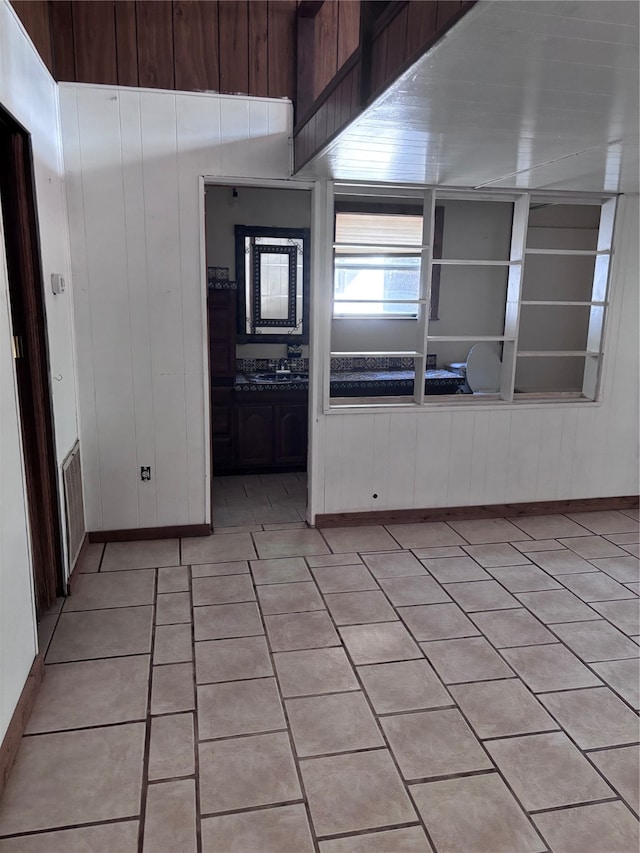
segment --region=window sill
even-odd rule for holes
[[[323,407],[323,414],[327,416],[360,414],[413,413],[427,413],[435,411],[446,412],[467,411],[481,409],[487,411],[514,411],[526,409],[564,409],[577,405],[588,408],[602,406],[602,400],[592,400],[584,397],[523,395],[521,399],[510,401],[501,400],[495,395],[451,395],[442,396],[421,405],[403,398],[389,398],[385,401],[375,402],[370,398],[333,398],[346,400],[339,403],[335,402],[328,407]]]

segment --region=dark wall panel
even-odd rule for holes
[[[295,99],[296,23],[296,0],[128,0],[12,0],[12,4],[40,54],[56,80],[195,91],[214,91]]]
[[[436,14],[437,4],[436,0],[424,0],[424,2],[413,2],[409,4],[408,12],[407,39],[406,45],[407,49],[407,58],[411,57],[435,34],[436,28]]]
[[[326,0],[315,17],[314,26],[314,98],[318,97],[322,91],[334,77],[338,68],[338,2],[334,0]]]
[[[220,59],[220,90],[229,93],[247,93],[249,89],[248,50],[248,3],[244,0],[219,0],[219,11],[220,35],[219,41]]]
[[[61,81],[73,82],[76,80],[72,13],[72,4],[67,0],[58,0],[50,4],[50,14],[52,38],[54,76],[56,80]]]
[[[296,95],[295,91],[296,25],[296,0],[268,0],[268,96],[273,97],[288,97],[295,101]]]
[[[118,84],[125,86],[138,86],[137,24],[135,4],[134,0],[118,0],[115,5],[116,49]]]
[[[173,22],[175,61],[175,87],[180,90],[207,90],[218,91],[220,87],[219,68],[219,37],[218,2],[197,2],[197,0],[177,0],[173,5]]]
[[[47,0],[12,0],[11,4],[15,10],[40,55],[51,73],[53,66],[49,10]]]
[[[248,27],[248,70],[249,76],[248,91],[257,96],[268,96],[268,48],[267,43],[268,21],[268,5],[267,0],[252,0],[249,4]]]
[[[390,23],[387,32],[387,49],[385,75],[385,81],[389,79],[399,68],[405,60],[406,54],[407,19],[408,19],[408,6],[405,6],[395,17]]]
[[[139,0],[136,4],[138,60],[139,86],[167,89],[174,89],[173,19],[171,2],[167,0]]]
[[[338,45],[337,64],[338,70],[357,48],[359,44],[360,26],[360,0],[342,0],[338,5]]]
[[[73,35],[76,77],[84,82],[102,84],[117,84],[115,15],[114,4],[110,2],[90,2],[90,0],[75,0],[72,4]]]

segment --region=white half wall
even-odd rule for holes
[[[610,296],[611,304],[605,335],[601,404],[579,403],[441,406],[393,413],[323,413],[321,395],[315,392],[312,428],[314,475],[311,517],[320,513],[561,500],[638,494],[639,377],[638,302],[638,195],[620,198],[616,224]],[[330,295],[315,293],[315,304],[321,305]],[[322,321],[316,315],[312,332],[320,329]]]
[[[77,439],[76,385],[68,231],[66,216],[57,88],[10,5],[0,0],[0,104],[31,134],[43,274],[45,285],[45,301],[54,416],[57,468]],[[31,561],[18,403],[11,344],[11,326],[4,238],[0,222],[0,741],[4,735],[37,650]],[[48,284],[52,272],[61,273],[67,281],[67,292],[54,297]]]
[[[226,177],[289,178],[292,108],[289,101],[87,85],[61,84],[60,94],[76,315],[81,442],[88,529],[94,531],[208,523],[208,397],[205,392],[205,293],[202,267],[205,249],[201,225],[203,203],[199,176]],[[152,466],[151,482],[140,481],[140,466]]]

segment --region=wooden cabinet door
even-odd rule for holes
[[[257,405],[255,406],[238,406],[237,411],[237,443],[238,463],[241,468],[273,465],[274,456],[273,451],[273,405]]]
[[[208,315],[210,358],[210,373],[212,381],[223,379],[234,379],[236,372],[236,290],[217,290],[209,288],[208,293]]]
[[[283,466],[306,466],[307,452],[308,409],[306,404],[275,405],[275,464]]]

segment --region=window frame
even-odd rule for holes
[[[335,203],[333,221],[333,243],[336,239],[336,218],[339,213],[404,215],[417,216],[423,217],[423,204],[386,204],[378,201],[370,202],[343,201]],[[344,314],[336,313],[335,286],[335,261],[334,259],[333,276],[333,298],[332,319],[343,320],[417,320],[417,314],[393,314],[389,313],[351,314]],[[444,232],[444,207],[440,205],[435,207],[434,222],[433,253],[435,258],[441,258]],[[440,268],[436,267],[432,275],[429,321],[438,321],[440,292]],[[419,254],[420,247],[415,247],[416,251],[411,253]],[[407,247],[408,253],[414,247]]]
[[[452,411],[470,406],[494,408],[568,404],[599,405],[602,397],[601,383],[609,312],[614,229],[618,195],[611,193],[579,193],[499,189],[459,190],[449,188],[405,185],[401,187],[337,181],[327,183],[328,238],[327,251],[324,257],[329,272],[334,270],[335,214],[342,206],[340,195],[349,195],[349,210],[355,206],[351,199],[359,194],[368,199],[377,194],[395,199],[405,193],[407,199],[424,198],[422,259],[426,262],[421,277],[421,302],[429,298],[433,273],[446,264],[505,265],[508,269],[504,335],[487,337],[429,335],[426,313],[420,318],[415,350],[406,352],[331,352],[331,329],[333,321],[334,281],[330,274],[330,291],[327,295],[326,350],[323,410],[325,414],[424,411],[436,408]],[[526,302],[522,295],[527,248],[527,231],[530,206],[535,202],[563,205],[592,205],[600,208],[597,249],[582,252],[596,257],[596,267],[592,284],[588,338],[582,387],[580,392],[547,391],[519,393],[514,390],[516,361],[518,357],[518,342],[520,305]],[[492,261],[434,258],[434,212],[437,201],[450,200],[508,202],[513,205],[509,260]],[[483,340],[499,341],[503,347],[500,391],[494,395],[465,394],[441,396],[425,395],[424,373],[429,344],[444,340],[477,342]],[[332,398],[330,394],[330,359],[337,357],[410,357],[415,360],[414,398]],[[374,208],[375,203],[364,201],[367,213]],[[557,352],[541,353],[538,357],[557,356]],[[569,250],[555,250],[556,254],[576,254]],[[392,205],[384,204],[382,210],[390,212]]]
[[[310,228],[296,228],[249,226],[238,224],[235,227],[235,255],[237,290],[237,343],[242,344],[248,343],[277,344],[283,343],[305,345],[309,343],[309,323],[310,317],[309,304],[310,260]],[[245,268],[246,255],[245,248],[245,238],[290,238],[302,241],[303,262],[302,267],[302,332],[299,336],[285,333],[248,333],[246,325],[248,304],[246,294],[247,286]],[[269,323],[275,328],[285,328]],[[252,302],[255,297],[252,292]]]

